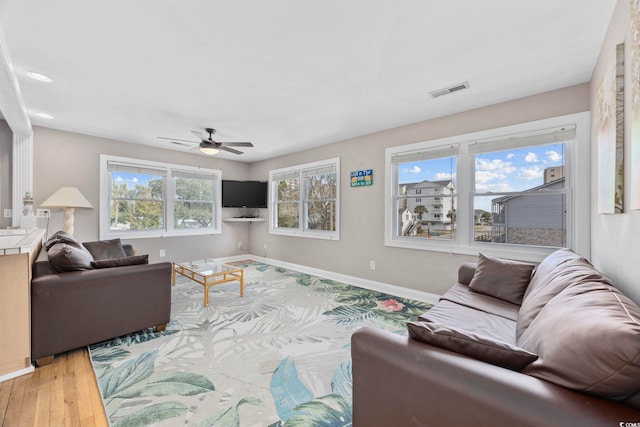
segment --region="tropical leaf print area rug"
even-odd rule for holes
[[[429,304],[390,295],[261,263],[242,264],[245,271],[245,297],[239,297],[239,285],[235,282],[211,288],[209,307],[203,307],[203,287],[185,278],[180,278],[173,289],[171,322],[164,332],[158,333],[151,329],[90,347],[90,354],[111,426],[301,426],[351,426],[351,381],[350,336],[359,327],[367,325],[405,334],[407,321],[429,310]]]

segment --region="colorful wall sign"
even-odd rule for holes
[[[371,168],[366,170],[362,170],[354,171],[350,172],[350,186],[353,187],[365,186],[369,186],[373,184],[373,172]]]

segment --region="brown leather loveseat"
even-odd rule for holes
[[[368,327],[356,331],[352,336],[353,420],[355,427],[402,426],[640,426],[640,308],[584,259],[567,249],[561,249],[548,256],[531,274],[534,266],[480,255],[478,264],[463,264],[459,270],[459,282],[450,289],[433,308],[408,325],[409,337]]]
[[[34,264],[31,287],[31,342],[32,360],[39,365],[51,362],[56,354],[113,338],[154,326],[159,330],[163,330],[170,319],[171,301],[171,272],[172,266],[169,262],[148,264],[147,255],[135,256],[131,245],[122,245],[119,239],[81,244],[67,234],[59,232],[46,242]]]

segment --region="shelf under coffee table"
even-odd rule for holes
[[[216,285],[235,281],[239,281],[240,285],[240,296],[244,296],[244,274],[243,269],[231,265],[218,262],[208,259],[194,261],[176,262],[173,263],[172,285],[175,286],[177,273],[184,276],[200,284],[204,287],[204,307],[208,306],[209,300],[209,288]]]

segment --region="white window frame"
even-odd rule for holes
[[[152,238],[176,236],[204,235],[221,234],[221,188],[222,174],[221,170],[210,169],[137,159],[107,155],[100,155],[100,239],[106,239],[121,238],[125,239],[142,238]],[[161,170],[165,175],[165,185],[164,228],[157,230],[121,230],[115,231],[110,229],[110,180],[108,166],[109,162],[135,167]],[[175,196],[175,189],[174,172],[188,172],[211,176],[214,181],[214,200],[213,213],[214,219],[210,228],[184,229],[174,228]]]
[[[334,158],[321,161],[293,166],[269,171],[269,181],[271,202],[269,204],[269,234],[311,238],[330,240],[340,240],[340,158]],[[306,187],[306,183],[303,172],[307,170],[332,166],[335,168],[336,178],[336,225],[334,231],[328,230],[314,230],[306,228],[307,218],[307,213],[305,207]],[[297,173],[300,184],[298,207],[299,219],[297,228],[285,228],[277,227],[277,212],[276,205],[278,192],[273,179],[276,176],[286,174],[294,174]]]
[[[567,172],[565,183],[567,190],[567,204],[570,213],[567,219],[567,246],[583,256],[590,257],[590,112],[582,112],[573,114],[456,136],[389,148],[385,149],[385,246],[469,255],[477,255],[481,252],[489,255],[527,261],[538,262],[556,249],[545,247],[475,242],[473,238],[473,197],[474,193],[473,158],[469,153],[469,145],[538,132],[547,129],[575,126],[576,132],[575,140],[567,143],[565,165]],[[396,167],[392,163],[392,158],[406,153],[453,145],[459,145],[457,163],[457,180],[458,205],[456,213],[457,219],[456,240],[421,239],[396,235],[397,214],[395,210],[394,193],[398,187]]]

